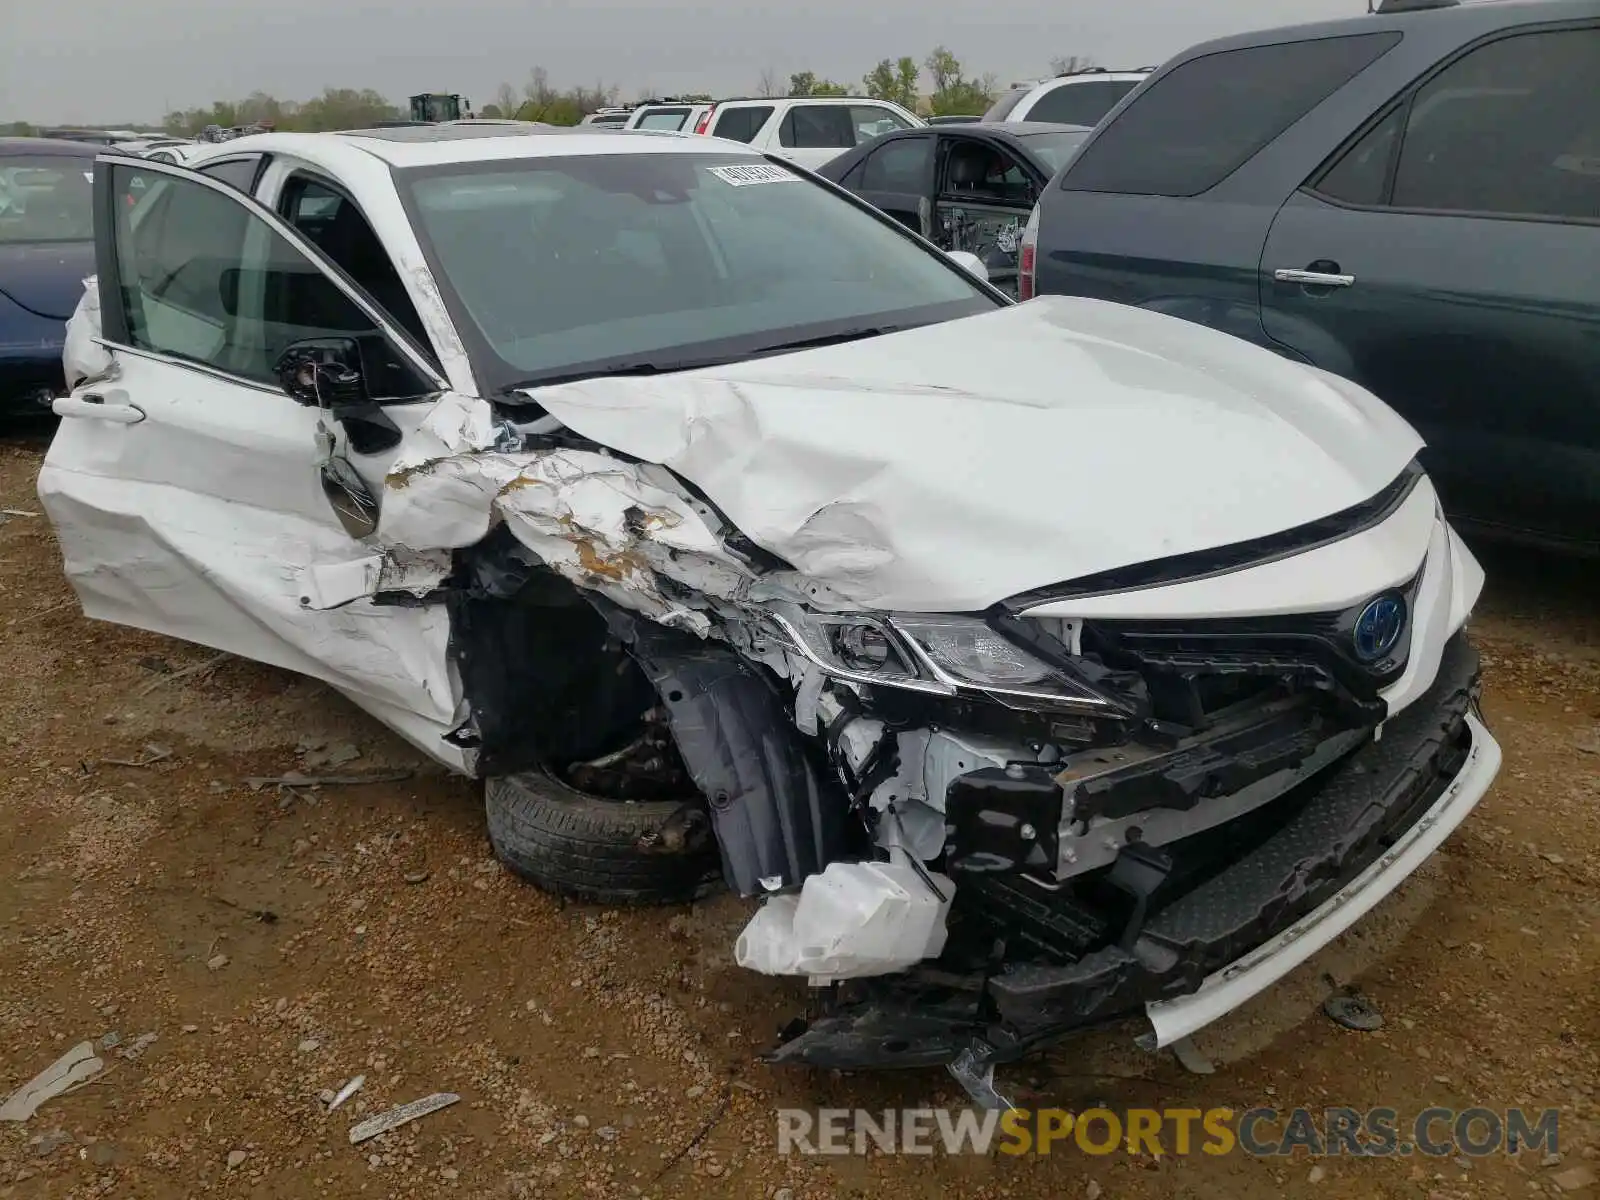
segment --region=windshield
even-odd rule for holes
[[[1025,146],[1054,172],[1059,170],[1073,155],[1088,136],[1089,130],[1027,135],[1025,141]]]
[[[775,350],[794,342],[859,336],[988,311],[1000,303],[956,266],[863,208],[779,165],[749,155],[636,153],[598,156],[568,156],[398,171],[405,202],[448,304],[480,360],[479,374],[497,390],[619,370],[669,370]]]
[[[7,157],[0,160],[0,245],[56,241],[88,241],[92,239],[92,159],[68,155]]]
[[[644,113],[637,122],[636,129],[676,131],[681,129],[689,113],[689,108],[671,108],[651,109]]]

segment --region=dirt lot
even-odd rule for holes
[[[1097,1033],[1002,1074],[1034,1104],[1161,1106],[1559,1107],[1562,1162],[1526,1151],[1520,1158],[1329,1160],[1127,1156],[794,1158],[774,1154],[776,1107],[951,1105],[962,1097],[943,1073],[834,1076],[767,1070],[753,1056],[798,1005],[800,988],[739,972],[728,955],[746,910],[727,896],[691,909],[621,912],[563,905],[504,874],[489,856],[476,790],[435,770],[336,695],[300,678],[153,636],[84,621],[72,599],[45,519],[11,515],[0,528],[0,733],[0,1096],[82,1039],[120,1038],[99,1081],[47,1104],[28,1123],[0,1125],[0,1197],[243,1195],[262,1197],[379,1196],[1097,1197],[1463,1197],[1596,1192],[1600,1120],[1600,568],[1501,552],[1489,556],[1491,592],[1474,626],[1486,656],[1487,714],[1506,747],[1506,766],[1492,794],[1431,864],[1366,923],[1251,1007],[1196,1039],[1219,1068],[1204,1076],[1132,1047],[1133,1026]],[[315,766],[350,745],[361,755],[338,770],[412,769],[406,782],[287,792],[242,781]],[[437,1090],[459,1092],[461,1103],[357,1148],[345,1136],[355,1120]],[[1381,1032],[1351,1033],[1320,1015],[1327,977],[1360,984],[1387,1017]],[[0,507],[38,511],[33,489],[41,442],[0,443]],[[317,1096],[361,1072],[368,1083],[351,1104],[326,1117]]]

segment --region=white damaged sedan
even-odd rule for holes
[[[1483,573],[1446,522],[1408,425],[1363,389],[1199,326],[1106,302],[1049,297],[1016,306],[928,244],[830,185],[743,146],[710,139],[478,125],[246,137],[198,152],[188,168],[106,156],[96,163],[98,270],[68,331],[68,397],[38,485],[84,611],[321,678],[450,767],[485,779],[490,838],[504,862],[544,887],[606,903],[686,900],[722,883],[758,903],[735,951],[745,968],[807,978],[819,995],[769,1058],[834,1067],[947,1064],[981,1096],[986,1066],[1087,1025],[1142,1012],[1157,1046],[1180,1039],[1269,985],[1361,917],[1434,850],[1485,794],[1501,758],[1477,711],[1478,663],[1464,631]]]

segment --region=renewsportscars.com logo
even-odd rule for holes
[[[777,1148],[781,1155],[951,1154],[1048,1154],[1054,1152],[1164,1156],[1248,1154],[1254,1156],[1288,1155],[1298,1151],[1311,1156],[1483,1156],[1527,1150],[1559,1153],[1559,1110],[1429,1107],[1406,1119],[1394,1108],[1263,1109],[1188,1108],[1071,1111],[1062,1109],[991,1111],[933,1108],[872,1111],[856,1109],[778,1109]]]

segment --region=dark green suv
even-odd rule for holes
[[[1600,0],[1472,3],[1414,0],[1404,10],[1252,34],[1199,45],[1167,63],[1116,107],[1044,194],[1023,239],[1024,290],[1096,297],[1150,308],[1218,328],[1358,381],[1405,415],[1429,442],[1425,460],[1455,519],[1526,538],[1600,549]]]

